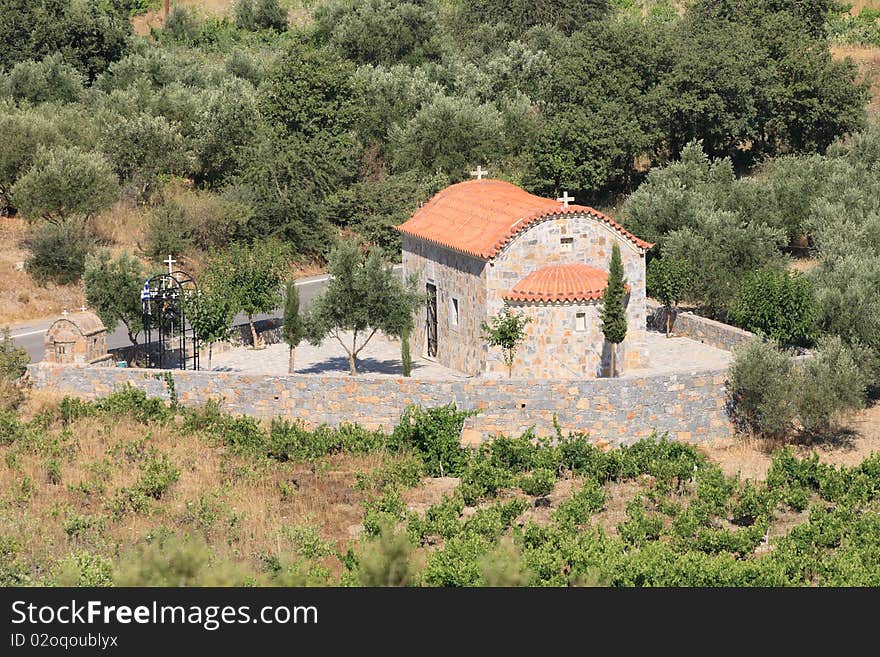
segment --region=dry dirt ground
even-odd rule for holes
[[[21,268],[28,255],[21,242],[27,234],[27,226],[21,218],[0,218],[0,326],[26,320],[60,314],[64,308],[72,309],[77,308],[84,302],[81,286],[36,285],[31,277]]]

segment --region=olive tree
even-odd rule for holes
[[[317,346],[328,336],[335,338],[348,355],[350,375],[357,374],[357,357],[377,332],[382,331],[385,335],[399,337],[411,325],[413,312],[424,300],[417,290],[415,277],[401,282],[394,273],[392,266],[384,264],[378,250],[371,250],[365,258],[355,241],[344,241],[331,251],[329,258],[330,279],[324,292],[313,301],[304,319],[305,335],[310,343]]]

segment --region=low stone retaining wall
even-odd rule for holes
[[[673,311],[672,329],[675,334],[687,337],[724,350],[730,351],[756,338],[755,334],[736,327],[703,317],[688,311],[680,312]],[[666,328],[666,311],[663,305],[649,298],[646,304],[648,328],[658,331],[665,332]]]
[[[537,435],[554,435],[554,415],[564,431],[587,431],[591,436],[617,445],[651,435],[652,431],[667,432],[674,439],[693,441],[729,436],[732,430],[726,411],[725,371],[716,370],[654,375],[641,378],[591,379],[576,381],[472,378],[459,380],[437,381],[385,377],[381,378],[302,375],[268,376],[239,373],[70,366],[39,363],[28,366],[29,379],[35,388],[91,398],[104,396],[129,383],[153,396],[169,397],[164,375],[171,374],[180,403],[195,406],[212,399],[221,400],[225,411],[267,418],[277,416],[300,419],[311,425],[356,422],[372,428],[392,429],[405,407],[416,403],[426,408],[454,402],[461,408],[481,411],[468,425],[485,437],[499,433],[517,435],[534,425]]]

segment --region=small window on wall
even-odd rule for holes
[[[560,251],[571,251],[573,248],[574,237],[562,237],[560,240]]]
[[[586,312],[578,312],[575,316],[575,330],[579,332],[584,332],[587,330],[586,319]]]
[[[452,297],[450,305],[450,324],[454,326],[459,326],[459,299]]]

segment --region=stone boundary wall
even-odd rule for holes
[[[699,316],[689,311],[674,312],[672,330],[675,334],[691,338],[714,347],[730,351],[749,342],[757,337],[754,333],[720,322]],[[648,299],[646,303],[648,328],[665,333],[665,309],[663,305],[652,299]]]
[[[28,378],[35,388],[92,399],[106,395],[128,383],[154,396],[169,397],[164,375],[172,375],[180,403],[191,407],[218,398],[227,412],[267,418],[275,416],[299,419],[310,425],[356,422],[371,428],[392,429],[405,407],[414,404],[430,407],[455,402],[459,408],[480,410],[468,425],[485,438],[498,433],[517,435],[534,425],[537,435],[554,435],[554,415],[563,431],[587,431],[593,438],[616,445],[650,436],[653,431],[666,432],[677,440],[698,441],[728,436],[733,432],[726,410],[725,370],[714,370],[653,375],[641,378],[593,379],[574,381],[519,379],[468,379],[436,381],[388,377],[380,378],[297,375],[270,376],[239,373],[122,368],[102,368],[41,363],[28,366]]]

